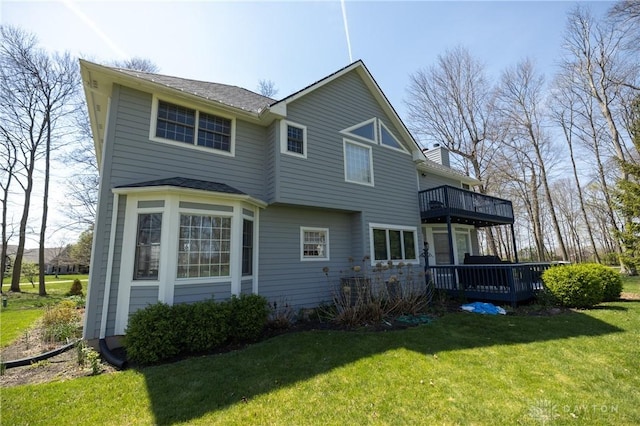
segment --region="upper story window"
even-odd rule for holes
[[[369,142],[376,143],[377,138],[376,131],[376,118],[373,118],[364,122],[348,128],[343,130],[342,132],[350,135],[351,136],[356,136]]]
[[[231,120],[224,118],[204,113],[200,113],[197,145],[230,152],[231,148]]]
[[[404,147],[388,127],[384,123],[381,119],[375,117],[363,122],[342,130],[341,132],[349,137],[355,137],[357,140],[364,141],[395,149],[403,152],[408,153],[407,149]]]
[[[305,126],[283,120],[281,123],[280,135],[281,133],[281,151],[282,153],[305,158],[307,157],[307,130]]]
[[[194,110],[160,101],[158,105],[158,112],[156,132],[156,136],[163,138],[182,142],[193,143],[195,124],[195,110]]]
[[[372,153],[371,147],[355,142],[347,140],[344,140],[344,155],[345,181],[373,186],[373,176]]]
[[[380,120],[380,141],[382,145],[401,150],[406,152],[406,151],[385,125]]]
[[[157,100],[154,104],[154,113],[152,117],[152,126],[151,139],[167,142],[173,141],[213,150],[226,154],[234,155],[234,120],[229,118],[211,114],[161,100]]]

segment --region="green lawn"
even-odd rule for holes
[[[32,287],[30,283],[24,283],[21,285],[22,293],[5,293],[7,300],[7,307],[0,308],[0,347],[4,347],[8,345],[32,327],[35,321],[39,319],[44,313],[44,307],[57,303],[64,298],[66,293],[70,290],[72,284],[72,280],[76,278],[80,279],[83,284],[83,290],[86,296],[87,275],[79,275],[61,276],[57,279],[53,276],[47,278],[53,278],[48,281],[46,285],[48,296],[38,296],[38,287]],[[3,290],[8,290],[9,284],[4,286]]]
[[[623,291],[626,292],[638,294],[640,295],[640,276],[628,277],[630,276],[624,276],[622,277],[623,281]]]
[[[239,424],[534,424],[598,424],[627,425],[640,424],[640,378],[638,374],[640,354],[640,301],[618,301],[594,309],[550,316],[483,316],[467,313],[448,314],[432,323],[403,331],[373,332],[314,331],[280,336],[236,352],[185,360],[169,364],[68,381],[3,389],[1,396],[3,424]]]

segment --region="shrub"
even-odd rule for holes
[[[76,278],[77,279],[74,279],[73,283],[68,293],[67,292],[67,296],[83,296],[82,285],[80,280]]]
[[[137,311],[130,317],[124,340],[128,358],[135,362],[144,364],[153,363],[176,356],[180,353],[180,339],[181,327],[176,323],[175,312],[168,304],[158,303]]]
[[[608,267],[598,264],[591,264],[594,271],[599,277],[602,283],[603,291],[603,301],[613,301],[619,299],[623,288],[622,278],[618,272]]]
[[[44,337],[45,341],[57,342],[61,341],[65,341],[72,338],[78,337],[80,333],[80,325],[81,315],[77,310],[74,302],[68,300],[64,300],[52,307],[48,307],[45,311],[42,320],[44,328]]]
[[[602,280],[599,275],[595,271],[592,264],[579,264],[575,265],[567,265],[554,267],[549,269],[544,272],[542,277],[545,284],[555,299],[562,305],[567,307],[584,308],[589,308],[603,301],[604,292]]]
[[[266,326],[270,312],[267,300],[263,297],[255,294],[249,295],[244,294],[239,297],[233,295],[229,302],[230,308],[229,320],[230,332],[231,338],[235,340],[254,340],[258,338]]]
[[[188,304],[179,304],[172,306],[161,303],[151,305],[134,313],[129,320],[124,343],[129,359],[140,364],[154,363],[180,355],[204,352],[209,351],[225,343],[230,338],[237,340],[253,340],[259,337],[267,323],[269,308],[266,299],[257,295],[243,295],[239,297],[234,296],[227,302],[217,303],[211,300]]]
[[[195,303],[190,305],[181,305],[187,314],[187,320],[185,324],[184,335],[184,344],[187,351],[194,353],[212,350],[225,342],[229,336],[229,327],[228,323],[229,313],[229,305],[226,303],[217,303],[212,299],[207,301]]]

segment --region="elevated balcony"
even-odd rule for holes
[[[514,223],[513,207],[511,201],[489,196],[455,187],[444,185],[419,192],[419,201],[422,223],[446,223],[448,219],[453,223],[469,224],[478,227],[501,225]]]

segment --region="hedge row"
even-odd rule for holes
[[[259,337],[266,325],[269,313],[268,303],[264,297],[256,295],[242,295],[223,302],[217,302],[210,300],[188,304],[179,304],[172,306],[162,303],[155,304],[137,311],[130,317],[124,341],[128,359],[140,364],[154,363],[181,355],[207,352],[228,342],[254,340]]]
[[[588,308],[605,301],[610,301],[618,299],[622,291],[622,281],[620,275],[610,268],[599,264],[591,263],[587,264],[579,264],[554,267],[545,271],[542,277],[545,285],[555,300],[562,306],[580,308]]]

